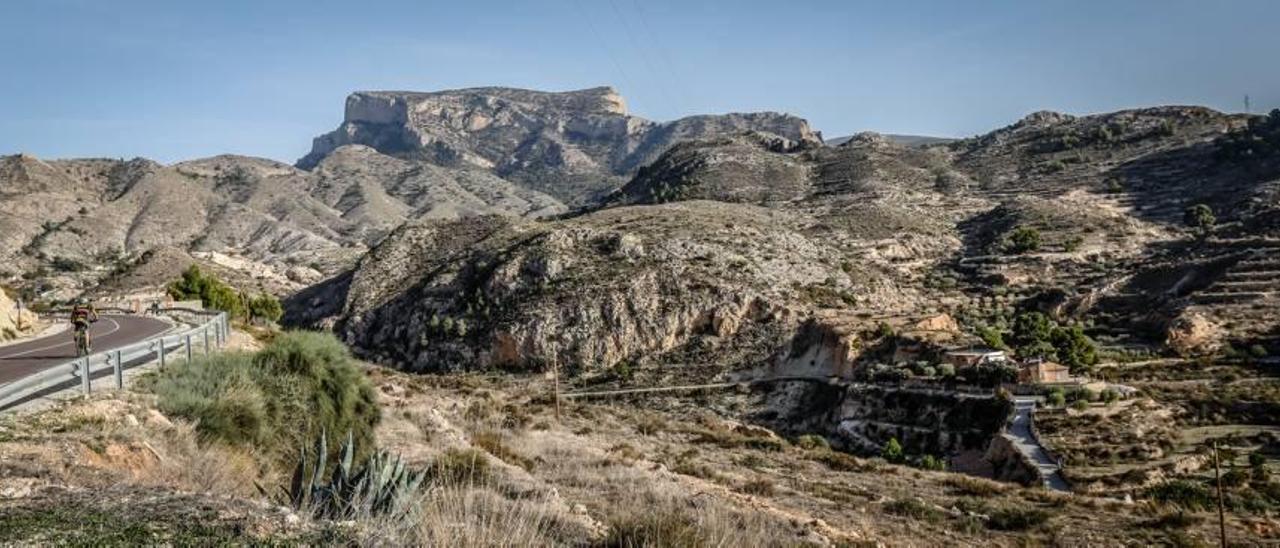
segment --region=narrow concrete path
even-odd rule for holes
[[[1015,447],[1035,465],[1045,479],[1045,485],[1051,489],[1062,491],[1070,491],[1069,486],[1063,478],[1057,461],[1053,459],[1043,445],[1038,442],[1032,432],[1032,413],[1037,403],[1036,398],[1024,397],[1015,397],[1015,414],[1008,433],[1013,440]]]

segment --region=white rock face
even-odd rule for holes
[[[656,123],[629,115],[622,97],[613,88],[604,87],[568,92],[542,92],[505,88],[482,88],[426,93],[404,92],[357,92],[347,99],[345,120],[339,128],[314,140],[312,152],[297,162],[299,167],[311,170],[341,147],[354,144],[366,145],[382,153],[408,159],[424,159],[443,166],[467,165],[491,171],[506,180],[538,190],[571,204],[589,203],[603,191],[618,187],[624,179],[678,141],[736,134],[748,130],[772,134],[797,142],[820,143],[820,138],[803,119],[779,113],[728,114],[715,116],[696,116],[665,123]]]

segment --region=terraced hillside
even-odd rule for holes
[[[1226,342],[1273,344],[1280,320],[1267,312],[1276,291],[1275,195],[1280,164],[1268,151],[1243,162],[1229,157],[1271,122],[1192,107],[1164,107],[1082,117],[1040,113],[983,136],[930,147],[907,147],[867,133],[832,148],[755,132],[676,145],[606,200],[604,208],[556,221],[479,229],[427,224],[408,230],[368,256],[340,288],[332,284],[295,301],[297,321],[336,324],[349,341],[388,362],[419,368],[468,363],[529,367],[562,359],[590,369],[638,359],[674,359],[676,349],[731,335],[745,325],[770,323],[775,346],[805,318],[818,313],[834,326],[950,312],[970,334],[985,325],[1005,326],[1016,311],[1040,310],[1065,324],[1077,324],[1112,350],[1162,351],[1165,340],[1192,324],[1228,334],[1178,349],[1196,353]],[[465,318],[465,333],[443,331],[424,339],[393,325],[403,311],[435,310],[423,323],[478,309],[497,316]],[[460,230],[478,234],[473,244],[419,268],[401,268],[405,260],[434,248],[410,234]],[[391,287],[357,286],[391,271],[420,273]],[[1203,205],[1217,218],[1211,225],[1189,226],[1187,210]],[[763,342],[756,353],[736,353],[747,367],[766,362],[772,353]],[[436,306],[441,296],[460,292],[472,301]],[[574,318],[540,329],[533,317]],[[791,310],[779,324],[761,311]],[[621,295],[645,296],[644,307]],[[574,336],[555,341],[571,325]],[[722,306],[739,310],[725,319]],[[315,309],[309,303],[341,303]],[[515,325],[530,332],[512,336]]]

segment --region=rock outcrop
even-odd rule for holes
[[[449,223],[419,222],[404,226],[368,254],[351,274],[289,300],[287,322],[315,325],[330,324],[359,352],[376,361],[415,370],[498,367],[518,369],[543,368],[553,363],[572,368],[607,367],[624,360],[651,360],[695,342],[733,341],[740,333],[776,330],[775,337],[766,337],[757,353],[766,357],[790,333],[804,311],[815,306],[811,289],[829,283],[831,290],[856,294],[883,280],[846,274],[830,260],[837,252],[824,241],[801,233],[806,219],[758,207],[707,202],[688,202],[663,206],[610,209],[551,223],[530,223],[487,216]]]
[[[487,170],[507,180],[548,193],[570,204],[588,203],[618,186],[641,166],[647,164],[676,142],[738,133],[750,129],[797,141],[820,143],[822,139],[800,118],[778,113],[756,113],[690,117],[662,124],[629,115],[621,95],[607,87],[557,93],[492,87],[426,93],[404,92],[357,92],[348,97],[343,123],[334,131],[316,138],[311,153],[299,160],[297,165],[308,170],[319,165],[327,156],[344,145],[357,144],[369,146],[385,154],[447,166],[467,166]]]

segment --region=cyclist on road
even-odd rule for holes
[[[89,328],[92,323],[98,321],[98,313],[96,309],[87,299],[80,298],[73,307],[70,315],[70,319],[73,327],[75,339],[77,344],[77,355],[87,355],[90,350]]]

